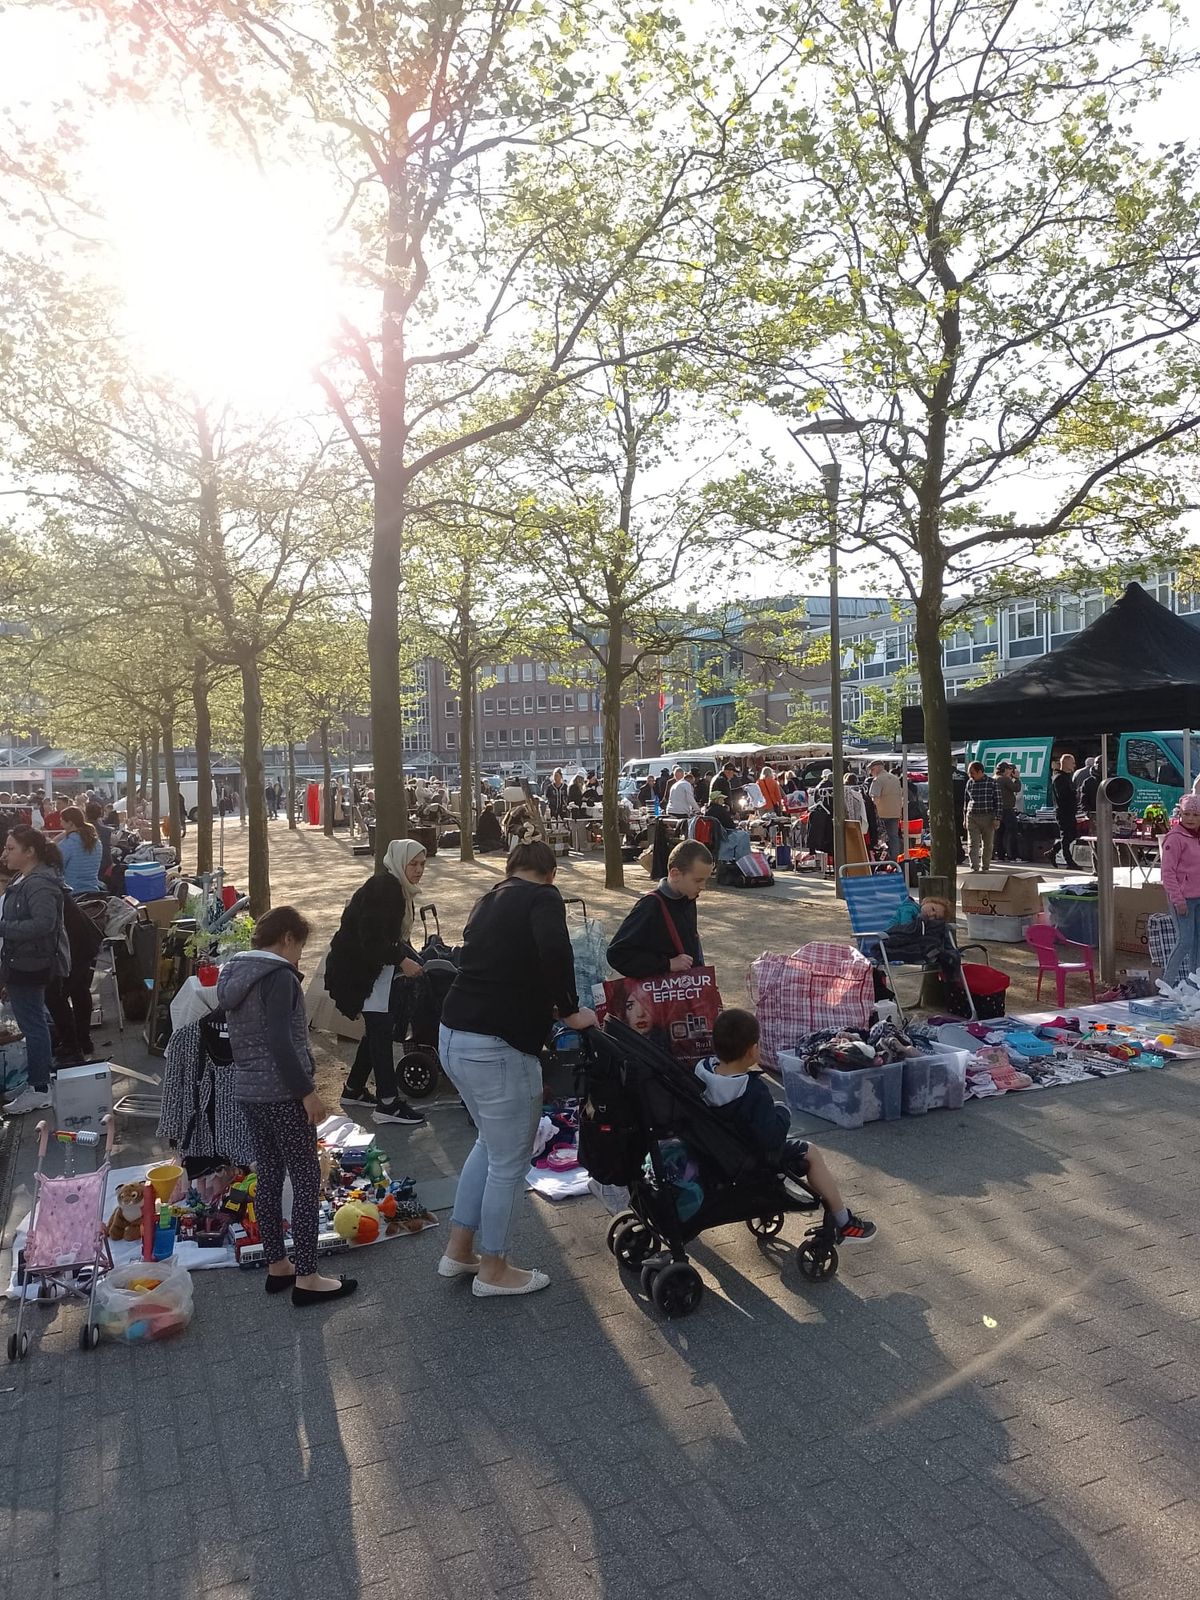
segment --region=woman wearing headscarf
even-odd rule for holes
[[[324,984],[339,1012],[350,1019],[362,1015],[364,1032],[341,1098],[343,1103],[371,1108],[374,1122],[418,1126],[426,1121],[422,1114],[398,1096],[393,1047],[396,1025],[407,1013],[406,980],[420,976],[422,970],[411,940],[417,890],[426,866],[426,848],[414,839],[392,840],[385,854],[383,868],[359,887],[346,906],[326,959]],[[376,1083],[374,1094],[367,1086],[372,1074]]]

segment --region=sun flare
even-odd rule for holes
[[[265,405],[298,398],[310,385],[312,367],[326,350],[336,323],[336,290],[311,192],[299,173],[283,172],[264,177],[251,164],[209,144],[189,128],[145,115],[112,116],[97,142],[98,182],[108,226],[119,319],[141,365],[213,397],[236,403]]]

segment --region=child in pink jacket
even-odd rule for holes
[[[1176,943],[1164,975],[1165,981],[1170,984],[1178,983],[1184,974],[1200,971],[1200,794],[1184,794],[1179,803],[1175,819],[1162,844],[1161,877],[1176,924]]]

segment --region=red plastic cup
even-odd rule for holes
[[[205,987],[214,987],[218,982],[219,969],[215,963],[207,962],[200,962],[197,966],[197,977],[200,984]]]

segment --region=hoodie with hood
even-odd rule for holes
[[[1181,905],[1188,901],[1200,898],[1200,836],[1185,828],[1177,819],[1171,826],[1161,845],[1161,881],[1172,906]]]
[[[219,1004],[226,1013],[235,1071],[234,1094],[238,1101],[273,1102],[304,1099],[314,1089],[315,1066],[308,1043],[307,1019],[299,971],[294,966],[273,953],[255,950],[234,955],[220,971],[217,990]]]

